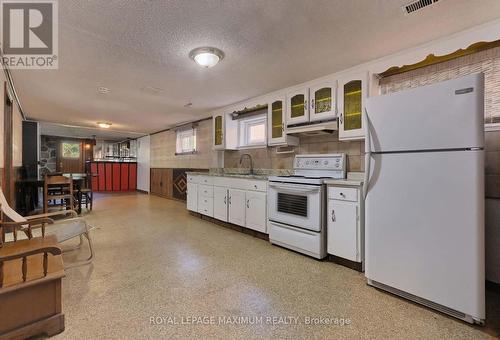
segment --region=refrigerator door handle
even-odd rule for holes
[[[364,113],[363,118],[366,132],[365,141],[365,170],[363,186],[363,199],[366,200],[367,192],[368,194],[370,176],[371,166],[371,141],[370,128],[367,110],[368,109],[364,108]]]

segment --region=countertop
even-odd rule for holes
[[[249,174],[247,169],[241,169],[237,168],[233,169],[221,169],[217,168],[215,169],[210,169],[210,172],[192,171],[186,172],[187,175],[199,175],[206,176],[227,177],[247,179],[262,180],[268,180],[268,177],[272,176],[285,175],[289,175],[291,172],[291,170],[283,169],[254,169],[254,174]]]
[[[337,179],[332,179],[330,180],[325,180],[324,183],[328,185],[332,185],[353,186],[361,186],[363,183],[363,181],[357,180],[341,179],[335,180]]]
[[[237,168],[235,169],[212,169],[208,172],[196,171],[189,171],[185,173],[188,175],[197,175],[206,176],[227,177],[260,180],[268,180],[268,177],[273,176],[288,175],[292,174],[293,170],[283,169],[254,169],[254,174],[249,174],[247,169],[241,169]],[[347,175],[347,179],[328,179],[324,181],[325,184],[330,185],[355,186],[361,186],[363,182],[364,173],[360,172],[349,172]]]
[[[323,182],[328,185],[349,186],[361,186],[363,183],[364,177],[364,173],[362,172],[349,172],[347,175],[347,179],[328,179]]]

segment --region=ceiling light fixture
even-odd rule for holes
[[[103,122],[98,122],[97,125],[101,128],[107,129],[112,125],[111,123]]]
[[[225,55],[222,50],[212,47],[200,47],[194,49],[189,53],[189,57],[193,60],[199,65],[206,68],[213,67],[223,59]]]

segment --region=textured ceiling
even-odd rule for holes
[[[103,129],[92,127],[86,127],[67,125],[45,122],[41,122],[39,126],[40,134],[43,135],[56,136],[74,138],[90,138],[94,137],[97,139],[103,139],[113,141],[121,141],[130,138],[138,138],[143,136],[145,134],[125,131],[118,131]]]
[[[213,109],[319,77],[495,19],[500,16],[500,0],[442,0],[435,5],[409,16],[403,14],[401,7],[407,0],[181,0],[174,1],[146,0],[123,1],[117,0],[59,0],[59,70],[34,71],[14,70],[13,75],[24,108],[29,118],[75,125],[94,126],[97,121],[111,121],[114,129],[126,131],[153,132],[177,123],[205,116]],[[214,46],[223,50],[227,56],[222,63],[210,69],[201,69],[187,57],[191,49],[204,45]],[[112,91],[107,95],[97,94],[97,86],[108,86]],[[148,90],[144,87],[161,88],[162,92]],[[190,108],[183,107],[188,102],[194,103]]]

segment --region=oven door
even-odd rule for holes
[[[314,231],[321,231],[323,224],[322,214],[323,212],[323,185],[317,185],[296,184],[276,182],[269,182],[268,197],[268,207],[269,219],[275,222],[282,223],[301,228]]]

